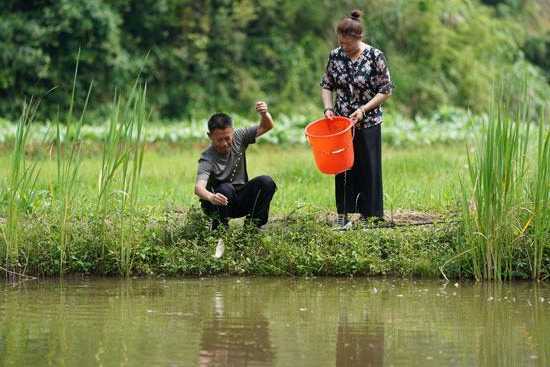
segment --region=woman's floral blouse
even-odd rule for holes
[[[386,94],[391,93],[393,86],[383,52],[373,47],[368,46],[359,57],[353,62],[340,46],[331,51],[325,73],[320,84],[322,88],[336,92],[335,115],[350,116],[355,110],[369,101],[378,93]],[[382,123],[382,106],[367,112],[362,120],[358,122],[357,127],[370,127]]]

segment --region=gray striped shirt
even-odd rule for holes
[[[238,128],[234,130],[234,135],[232,145],[228,155],[224,155],[217,152],[212,145],[203,151],[199,160],[196,181],[208,181],[207,189],[209,189],[213,181],[224,182],[230,182],[236,185],[245,184],[247,180],[245,162],[245,152],[249,144],[253,144],[256,140],[257,126],[253,126],[246,128]]]

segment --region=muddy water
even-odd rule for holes
[[[94,278],[57,281],[32,281],[16,284],[0,283],[0,366],[339,366],[477,366],[550,366],[550,288],[547,284],[517,283],[498,285],[458,284],[429,281],[348,279],[222,278],[154,280],[143,279],[119,280]]]

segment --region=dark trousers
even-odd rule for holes
[[[339,213],[361,213],[364,218],[373,217],[383,217],[383,198],[382,175],[381,142],[381,125],[373,126],[375,127],[356,129],[353,142],[354,148],[354,164],[351,169],[335,176],[335,188],[337,211]]]
[[[212,229],[216,229],[221,224],[227,227],[229,218],[237,218],[245,216],[254,224],[259,227],[265,224],[268,220],[270,204],[276,189],[276,185],[271,177],[267,176],[258,176],[241,186],[237,187],[230,183],[221,183],[213,187],[212,191],[216,193],[220,193],[227,197],[229,205],[223,206],[214,205],[206,201],[201,201],[202,208],[206,214],[213,218]]]

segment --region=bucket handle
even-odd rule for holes
[[[352,125],[351,131],[352,135],[352,140],[354,139],[356,127],[355,125],[356,124]],[[311,145],[311,143],[309,135],[305,132],[304,133],[304,134],[308,143]]]
[[[317,151],[323,153],[321,154],[330,155],[334,155],[342,153],[349,148],[344,147],[336,150],[331,151],[319,150]]]
[[[321,151],[325,154],[338,154],[343,152],[347,149],[345,147],[340,149],[339,149],[329,152]],[[355,136],[355,133],[356,127],[354,124],[351,129],[352,139],[353,140]],[[308,143],[311,145],[311,143],[309,135],[306,133],[304,133],[305,136]]]

